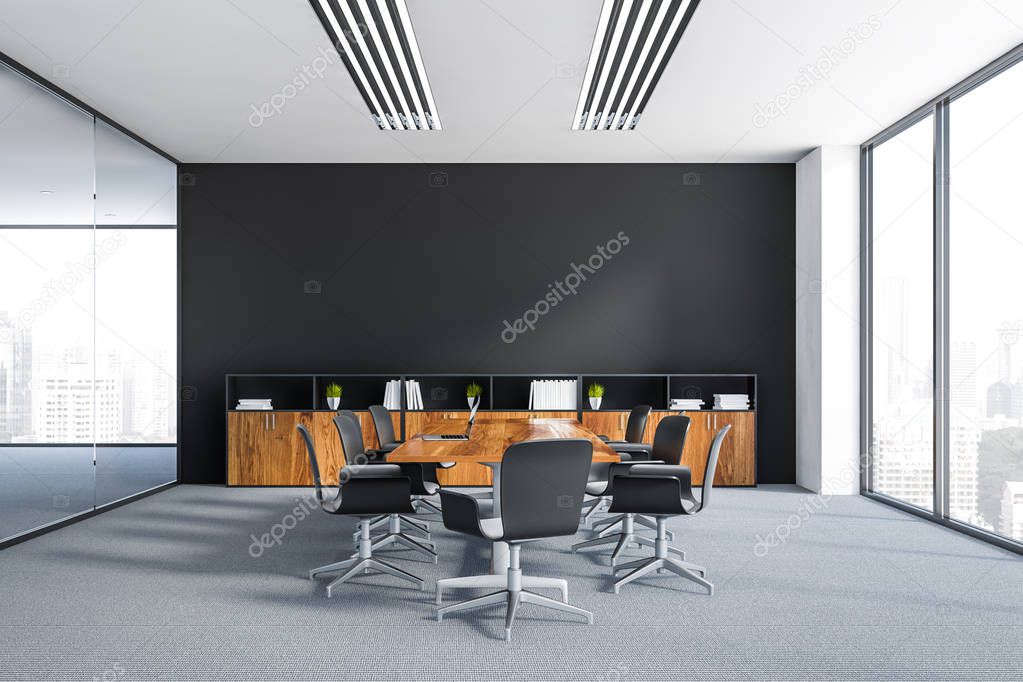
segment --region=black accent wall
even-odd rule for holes
[[[223,483],[225,449],[224,374],[235,372],[458,373],[599,372],[754,372],[759,374],[759,482],[795,482],[795,176],[792,164],[590,165],[187,164],[181,166],[182,393],[180,431],[183,482]],[[502,330],[525,314],[534,327],[516,335]]]

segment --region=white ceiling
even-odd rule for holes
[[[635,132],[578,132],[569,129],[602,0],[407,0],[444,128],[441,132],[385,132],[376,130],[346,70],[338,60],[258,127],[250,125],[253,110],[281,89],[330,44],[307,0],[109,0],[86,3],[79,0],[0,0],[0,49],[181,160],[189,162],[791,162],[818,144],[857,144],[1023,40],[1023,1],[1001,0],[703,0],[661,80]],[[754,121],[754,113],[798,82],[803,68],[820,60],[824,50],[833,50],[828,79],[808,78],[784,115]],[[872,23],[871,35],[849,49],[848,32]]]

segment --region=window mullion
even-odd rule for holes
[[[934,408],[933,513],[940,518],[949,518],[949,508],[950,399],[949,290],[949,190],[950,186],[949,139],[949,98],[936,102],[934,114],[934,187],[933,191],[934,261],[934,314],[933,318],[934,370],[933,384],[934,392]]]

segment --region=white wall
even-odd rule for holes
[[[825,146],[817,148],[797,162],[796,233],[796,410],[797,484],[810,490],[825,494],[857,494],[859,489],[859,150],[856,146]]]

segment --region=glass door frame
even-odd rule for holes
[[[949,512],[950,390],[949,272],[950,120],[950,103],[1023,60],[1023,43],[1008,52],[865,142],[860,146],[860,203],[861,273],[860,412],[860,494],[1017,553],[1023,554],[1023,543],[951,518]],[[933,114],[934,119],[933,234],[933,299],[934,311],[933,350],[934,366],[933,389],[933,510],[926,510],[874,490],[873,471],[873,253],[873,151],[879,145]]]

